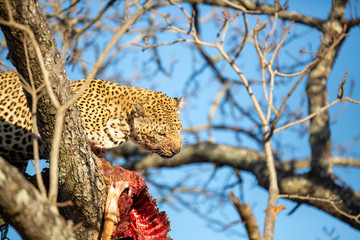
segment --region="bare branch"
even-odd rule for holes
[[[175,2],[188,2],[194,4],[208,4],[208,5],[224,7],[236,9],[241,11],[246,14],[267,15],[274,15],[275,12],[277,12],[280,18],[285,20],[294,21],[297,23],[303,24],[312,27],[316,28],[322,32],[322,26],[325,22],[323,20],[296,12],[283,9],[277,9],[273,6],[266,4],[248,0],[238,0],[234,1],[222,0],[178,0]],[[167,5],[166,1],[165,3],[157,4],[156,7]]]
[[[273,132],[274,134],[278,132],[286,129],[293,126],[298,124],[303,123],[321,113],[325,111],[337,103],[344,101],[348,101],[356,104],[360,104],[360,101],[354,100],[348,97],[345,97],[341,99],[337,99],[325,106],[303,118],[299,120],[285,125],[281,127],[274,130]]]
[[[341,201],[335,201],[331,198],[320,198],[308,196],[291,195],[281,194],[280,193],[279,198],[297,199],[300,200],[313,201],[317,201],[327,203],[333,207],[335,211],[344,216],[355,221],[359,224],[360,224],[360,214],[355,215],[351,215],[347,213],[340,209],[337,205],[341,204],[343,202]]]
[[[0,156],[0,215],[5,218],[5,220],[15,227],[24,239],[52,239],[55,235],[57,239],[74,239],[74,236],[71,230],[71,222],[66,222],[62,216],[57,212],[57,207],[48,202],[46,197],[43,197],[34,186],[25,179],[16,168],[12,166]]]
[[[235,196],[233,192],[229,192],[229,198],[234,205],[241,218],[241,219],[245,226],[249,239],[256,239],[261,240],[262,238],[258,226],[258,224],[251,209],[251,208],[250,204],[242,204],[239,199]]]
[[[212,163],[217,166],[229,166],[239,170],[251,172],[258,180],[258,184],[266,189],[269,189],[268,169],[266,165],[265,157],[263,153],[243,148],[205,142],[184,147],[182,151],[170,161],[162,159],[156,156],[149,157],[146,153],[138,151],[135,146],[127,145],[123,148],[116,151],[120,154],[126,157],[144,153],[144,157],[138,161],[131,161],[123,167],[140,171],[151,167],[158,168],[163,167],[168,168],[172,168],[189,164],[200,163]],[[290,162],[282,162],[276,165],[280,194],[311,196],[325,199],[329,196],[334,196],[335,201],[342,201],[338,208],[350,215],[355,216],[360,213],[360,197],[352,189],[347,186],[343,187],[338,185],[330,179],[324,180],[320,180],[308,174],[297,174],[295,170],[303,168],[308,168],[311,163],[309,159],[300,160]],[[315,201],[304,201],[293,199],[300,203],[304,202],[324,211],[340,220],[349,224],[356,229],[360,229],[360,224],[340,213],[327,203]],[[359,166],[360,161],[355,159],[350,159],[338,157],[330,158],[334,164],[342,165],[351,164]]]

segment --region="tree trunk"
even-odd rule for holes
[[[59,160],[59,190],[62,200],[71,200],[75,206],[68,212],[75,224],[82,222],[82,226],[75,231],[77,237],[83,239],[93,239],[99,229],[104,207],[105,187],[102,175],[91,155],[84,128],[77,107],[73,105],[65,115],[60,147]],[[9,5],[4,0],[0,2],[0,12],[1,28],[4,34],[9,50],[9,58],[22,76],[30,83],[28,68],[30,70],[37,89],[44,83],[42,70],[33,45],[28,34],[12,23],[20,24],[33,32],[41,51],[46,69],[49,73],[49,79],[57,99],[62,104],[68,101],[73,95],[53,36],[46,20],[36,0],[9,1]],[[56,110],[52,104],[48,94],[44,94],[38,101],[38,125],[42,141],[49,152],[52,142]],[[30,58],[26,60],[24,44]],[[29,102],[31,107],[31,98]]]
[[[326,110],[311,119],[310,130],[310,135],[311,157],[312,155],[311,169],[313,176],[318,176],[321,178],[331,177],[332,173],[332,164],[330,160],[332,147],[331,146],[329,116],[329,112]],[[336,47],[327,53],[316,67],[311,70],[307,83],[308,111],[310,115],[328,104],[328,100],[327,81],[332,69],[335,60],[339,50],[342,47],[340,42]],[[323,25],[323,41],[319,48],[318,53],[320,55],[330,46],[343,31],[346,1],[342,0],[337,0],[335,3],[327,21]]]

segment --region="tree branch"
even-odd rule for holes
[[[235,9],[239,10],[246,14],[267,15],[274,15],[275,12],[279,12],[278,13],[279,18],[286,20],[291,21],[309,26],[309,27],[313,27],[321,31],[324,23],[324,21],[320,19],[301,14],[297,12],[285,10],[284,8],[279,8],[277,9],[273,6],[267,4],[259,3],[258,1],[238,0],[231,1],[227,0],[177,0],[173,2],[187,2],[193,4],[205,4],[213,6],[217,6]],[[168,3],[162,3],[155,6],[155,7],[159,7],[164,5],[168,5]]]
[[[328,78],[331,72],[332,67],[342,45],[344,39],[340,39],[339,43],[334,48],[329,51],[326,51],[332,44],[336,42],[336,36],[345,35],[348,29],[343,21],[345,18],[345,12],[346,0],[336,0],[329,14],[322,42],[317,52],[320,56],[325,50],[326,53],[319,63],[310,72],[308,77],[306,90],[308,101],[308,111],[310,115],[319,109],[327,105],[328,99],[328,92],[326,87]],[[332,173],[332,164],[328,160],[331,155],[331,147],[329,115],[327,109],[310,119],[310,136],[309,140],[312,156],[312,165],[311,167],[313,176],[319,176],[325,178],[331,177]]]
[[[130,161],[122,167],[139,171],[152,167],[157,168],[166,167],[171,168],[189,164],[200,163],[211,163],[217,166],[229,166],[239,170],[243,170],[252,173],[257,179],[260,186],[266,189],[269,187],[268,169],[266,165],[264,153],[239,147],[232,147],[227,145],[215,144],[206,142],[185,146],[180,153],[170,160],[165,160],[155,156],[149,157],[149,155],[130,144],[125,144],[125,146],[117,149],[112,152],[116,157],[123,156],[127,158],[131,156],[140,155],[144,154],[140,161]],[[280,194],[285,194],[307,196],[311,196],[324,199],[331,197],[336,201],[342,200],[337,207],[348,214],[356,217],[360,212],[360,198],[352,189],[345,185],[341,187],[329,178],[325,181],[312,176],[309,174],[296,174],[297,169],[309,167],[310,159],[303,159],[299,161],[280,162],[276,165]],[[360,230],[360,224],[340,213],[329,203],[325,202],[311,201],[307,201],[296,199],[291,199],[298,202],[306,203],[326,212],[355,228]],[[360,160],[335,157],[328,159],[340,165],[351,163],[359,165]]]
[[[235,196],[233,192],[229,192],[229,198],[234,205],[241,218],[242,221],[245,226],[248,236],[250,240],[261,240],[262,238],[258,226],[258,224],[251,209],[251,205],[249,204],[245,204],[241,203],[239,199]]]
[[[25,239],[75,239],[71,229],[72,225],[70,222],[66,222],[62,216],[57,212],[57,207],[49,203],[46,198],[40,194],[38,190],[21,175],[20,172],[1,157],[0,158],[0,215],[8,222],[17,229],[20,235]]]

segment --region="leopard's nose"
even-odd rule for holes
[[[182,139],[179,139],[179,141],[173,142],[170,146],[170,150],[173,154],[174,155],[180,152],[182,148]]]

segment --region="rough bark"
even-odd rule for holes
[[[75,239],[71,230],[71,223],[65,221],[63,217],[58,212],[56,207],[48,202],[31,183],[28,182],[17,169],[0,157],[0,212],[4,219],[17,229],[20,235],[25,239],[67,239]]]
[[[325,111],[311,119],[310,128],[310,136],[309,140],[311,148],[311,155],[312,159],[311,170],[314,176],[318,176],[322,178],[328,177],[332,175],[332,164],[329,160],[331,156],[331,142],[330,135],[329,112]],[[307,84],[308,112],[311,114],[328,104],[328,100],[327,81],[338,53],[341,46],[341,42],[339,45],[325,55],[318,65],[311,70],[308,79]],[[344,27],[345,11],[346,1],[340,0],[334,2],[335,3],[332,10],[329,15],[328,20],[323,25],[323,41],[319,48],[318,52],[319,56],[326,48],[330,46],[337,36],[343,32]]]
[[[241,218],[242,222],[244,223],[248,236],[249,240],[261,240],[262,238],[258,226],[258,224],[251,209],[251,205],[249,204],[245,204],[241,203],[239,199],[233,194],[235,193],[230,192],[229,197],[229,198],[234,205]]]
[[[103,178],[94,160],[91,156],[91,152],[81,120],[79,113],[76,107],[72,106],[65,116],[61,142],[59,161],[59,189],[63,200],[71,200],[74,204],[74,208],[68,211],[70,218],[76,223],[82,222],[83,226],[77,229],[76,234],[80,239],[91,239],[99,228],[104,206],[104,183]],[[57,47],[46,20],[39,7],[37,1],[30,0],[18,1],[10,1],[10,10],[7,7],[6,1],[0,1],[0,19],[4,21],[9,21],[9,16],[8,11],[10,11],[15,22],[20,24],[28,28],[34,33],[36,40],[40,47],[43,56],[46,69],[49,71],[49,79],[56,96],[61,104],[69,100],[72,94],[64,68]],[[29,82],[29,75],[27,68],[29,67],[32,72],[34,83],[37,88],[44,84],[42,72],[39,64],[39,60],[36,56],[34,48],[24,32],[14,27],[10,27],[7,25],[1,25],[9,51],[9,58],[22,76]],[[51,145],[54,128],[56,109],[52,105],[47,93],[39,99],[38,106],[38,124],[42,140],[49,151]],[[28,65],[24,53],[24,42],[25,37],[27,39],[26,44],[26,48],[29,54],[29,66]]]

